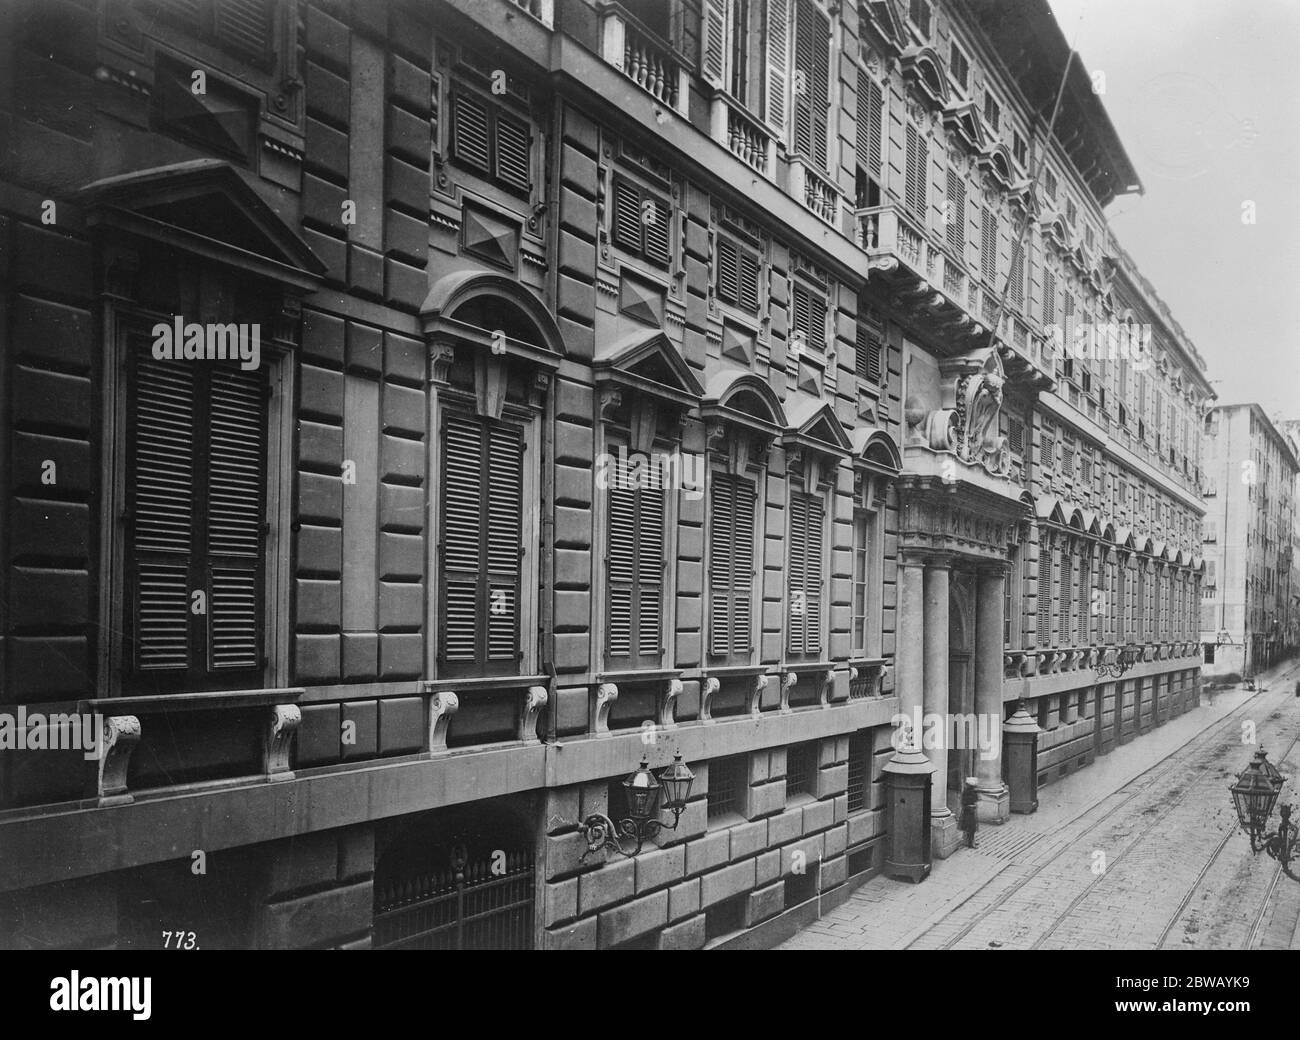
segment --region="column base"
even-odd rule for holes
[[[957,817],[950,812],[942,816],[932,815],[930,820],[931,830],[931,851],[934,858],[943,859],[953,854],[961,843],[962,835],[958,828]]]
[[[1001,784],[998,788],[991,789],[977,788],[979,801],[977,808],[977,818],[981,824],[1001,825],[1009,819],[1010,813],[1010,800],[1009,791],[1005,784]]]

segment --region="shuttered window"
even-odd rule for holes
[[[991,287],[995,285],[997,272],[998,229],[998,219],[991,209],[985,208],[982,212],[981,241],[981,273],[986,283]]]
[[[1012,301],[1018,308],[1022,308],[1024,303],[1024,249],[1019,243],[1012,243],[1012,258],[1010,284],[1010,297]]]
[[[766,85],[764,109],[764,119],[780,135],[784,135],[787,119],[788,57],[790,23],[789,0],[766,0]]]
[[[701,41],[702,55],[701,69],[703,77],[716,85],[721,86],[724,80],[724,70],[727,14],[725,0],[703,0]]]
[[[627,251],[642,257],[661,267],[668,267],[670,259],[670,224],[672,209],[666,200],[622,177],[614,179],[611,232],[615,244]]]
[[[523,501],[523,440],[520,428],[451,412],[443,420],[442,437],[440,576],[440,660],[445,676],[512,672],[520,659],[519,612]]]
[[[262,678],[264,629],[263,600],[267,430],[267,381],[264,369],[245,371],[226,362],[155,361],[143,339],[132,344],[129,396],[127,568],[130,666],[137,680],[156,672],[175,690],[255,683]]]
[[[926,206],[928,171],[928,146],[914,126],[909,124],[906,131],[906,146],[905,199],[908,210],[916,217],[924,221],[926,214]]]
[[[1040,539],[1038,549],[1038,573],[1036,610],[1037,614],[1037,643],[1040,648],[1051,646],[1052,586],[1052,552],[1051,535],[1045,531],[1040,531]]]
[[[1024,423],[1019,419],[1010,416],[1008,420],[1008,442],[1009,450],[1015,454],[1023,455]]]
[[[789,512],[789,568],[787,577],[788,615],[788,650],[791,655],[820,653],[824,503],[819,495],[792,491]]]
[[[809,348],[819,351],[824,351],[826,343],[826,325],[827,307],[825,299],[801,284],[795,282],[791,296],[791,331],[793,336],[801,336]]]
[[[665,561],[665,491],[659,470],[644,456],[630,456],[611,447],[610,453],[614,460],[614,478],[608,491],[608,592],[607,653],[612,662],[639,665],[657,664],[661,659]]]
[[[717,241],[716,281],[716,293],[720,301],[739,307],[754,315],[759,313],[759,287],[761,263],[757,254],[740,246],[732,240],[720,235]]]
[[[857,71],[858,95],[858,117],[856,129],[857,162],[879,180],[882,174],[883,160],[883,112],[884,104],[882,87],[860,65]]]
[[[864,324],[859,324],[857,328],[855,359],[856,376],[872,384],[880,384],[883,374],[883,345],[881,339]]]
[[[451,132],[452,156],[458,163],[513,191],[526,194],[531,188],[531,131],[527,124],[477,95],[464,90],[458,90],[453,96],[451,105],[452,123]]]
[[[809,158],[814,165],[823,170],[828,169],[828,121],[830,98],[830,23],[813,0],[795,0],[795,27],[793,102],[793,150]]]
[[[754,482],[722,473],[713,473],[710,500],[710,652],[717,656],[749,656],[752,646],[755,521],[754,511],[756,495]]]
[[[267,0],[150,0],[144,6],[152,13],[185,27],[195,34],[212,40],[224,49],[261,61],[269,56],[272,35],[271,6]]]
[[[965,205],[966,186],[963,177],[955,170],[950,167],[947,171],[947,209],[945,215],[946,239],[949,246],[956,254],[959,261],[965,262],[965,244],[966,228]]]
[[[870,619],[868,615],[871,602],[869,582],[873,580],[872,554],[874,545],[875,513],[864,509],[854,510],[853,530],[853,576],[852,595],[851,648],[854,654],[867,655]]]
[[[1056,319],[1056,281],[1054,273],[1050,271],[1044,271],[1043,319],[1044,323],[1054,323]]]

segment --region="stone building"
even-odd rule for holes
[[[1293,567],[1296,524],[1296,483],[1300,470],[1293,442],[1257,404],[1215,406],[1206,417],[1207,476],[1204,490],[1206,511],[1202,536],[1207,569],[1201,617],[1205,675],[1230,681],[1250,677],[1283,659],[1295,647]]]
[[[949,855],[956,839],[946,789],[977,774],[986,819],[1006,818],[999,723],[1022,700],[1041,725],[1039,781],[1051,782],[1195,703],[1198,673],[1200,411],[1211,394],[1195,350],[1110,235],[1102,210],[1139,180],[1090,82],[1042,0],[1016,4],[793,0],[283,0],[54,0],[0,6],[0,355],[0,703],[47,746],[77,712],[97,715],[104,749],[0,752],[0,938],[6,946],[158,946],[163,928],[193,932],[200,946],[684,947],[770,943],[882,869],[884,769],[900,711],[991,720],[983,746],[935,747],[934,852]],[[589,851],[585,819],[627,814],[624,776],[677,754],[696,774],[682,818],[636,858]],[[1140,659],[1119,679],[1098,676],[1127,642]]]

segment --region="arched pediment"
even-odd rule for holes
[[[853,447],[853,456],[856,464],[891,477],[897,476],[902,468],[902,454],[896,442],[885,430],[873,427],[861,427],[854,430],[850,437]]]
[[[1075,506],[1069,510],[1067,522],[1069,527],[1077,531],[1085,531],[1087,527],[1083,512],[1079,507]]]
[[[663,331],[638,330],[598,351],[592,362],[596,383],[615,383],[622,387],[685,407],[697,406],[705,390],[688,364]]]
[[[1113,543],[1116,541],[1116,527],[1114,523],[1108,520],[1101,528],[1101,536],[1106,540]]]
[[[937,53],[930,46],[915,46],[904,51],[900,58],[904,76],[910,80],[933,107],[941,109],[948,106],[950,99],[950,92],[942,62]]]
[[[532,291],[505,275],[477,270],[465,270],[446,275],[432,286],[421,308],[421,326],[429,341],[468,342],[477,347],[496,351],[500,341],[505,353],[554,369],[566,353],[562,333],[546,306]]]
[[[201,159],[136,171],[90,183],[74,194],[77,201],[85,206],[87,226],[113,229],[153,240],[300,290],[309,291],[320,287],[327,266],[228,161]]]
[[[736,422],[774,435],[784,432],[789,424],[780,400],[767,382],[752,372],[738,369],[728,369],[716,373],[707,383],[701,404],[701,413],[704,417]]]

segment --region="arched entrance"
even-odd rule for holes
[[[375,873],[374,948],[438,950],[533,949],[534,938],[535,870],[533,837],[517,813],[504,805],[479,804],[432,812],[394,823],[381,838]]]

